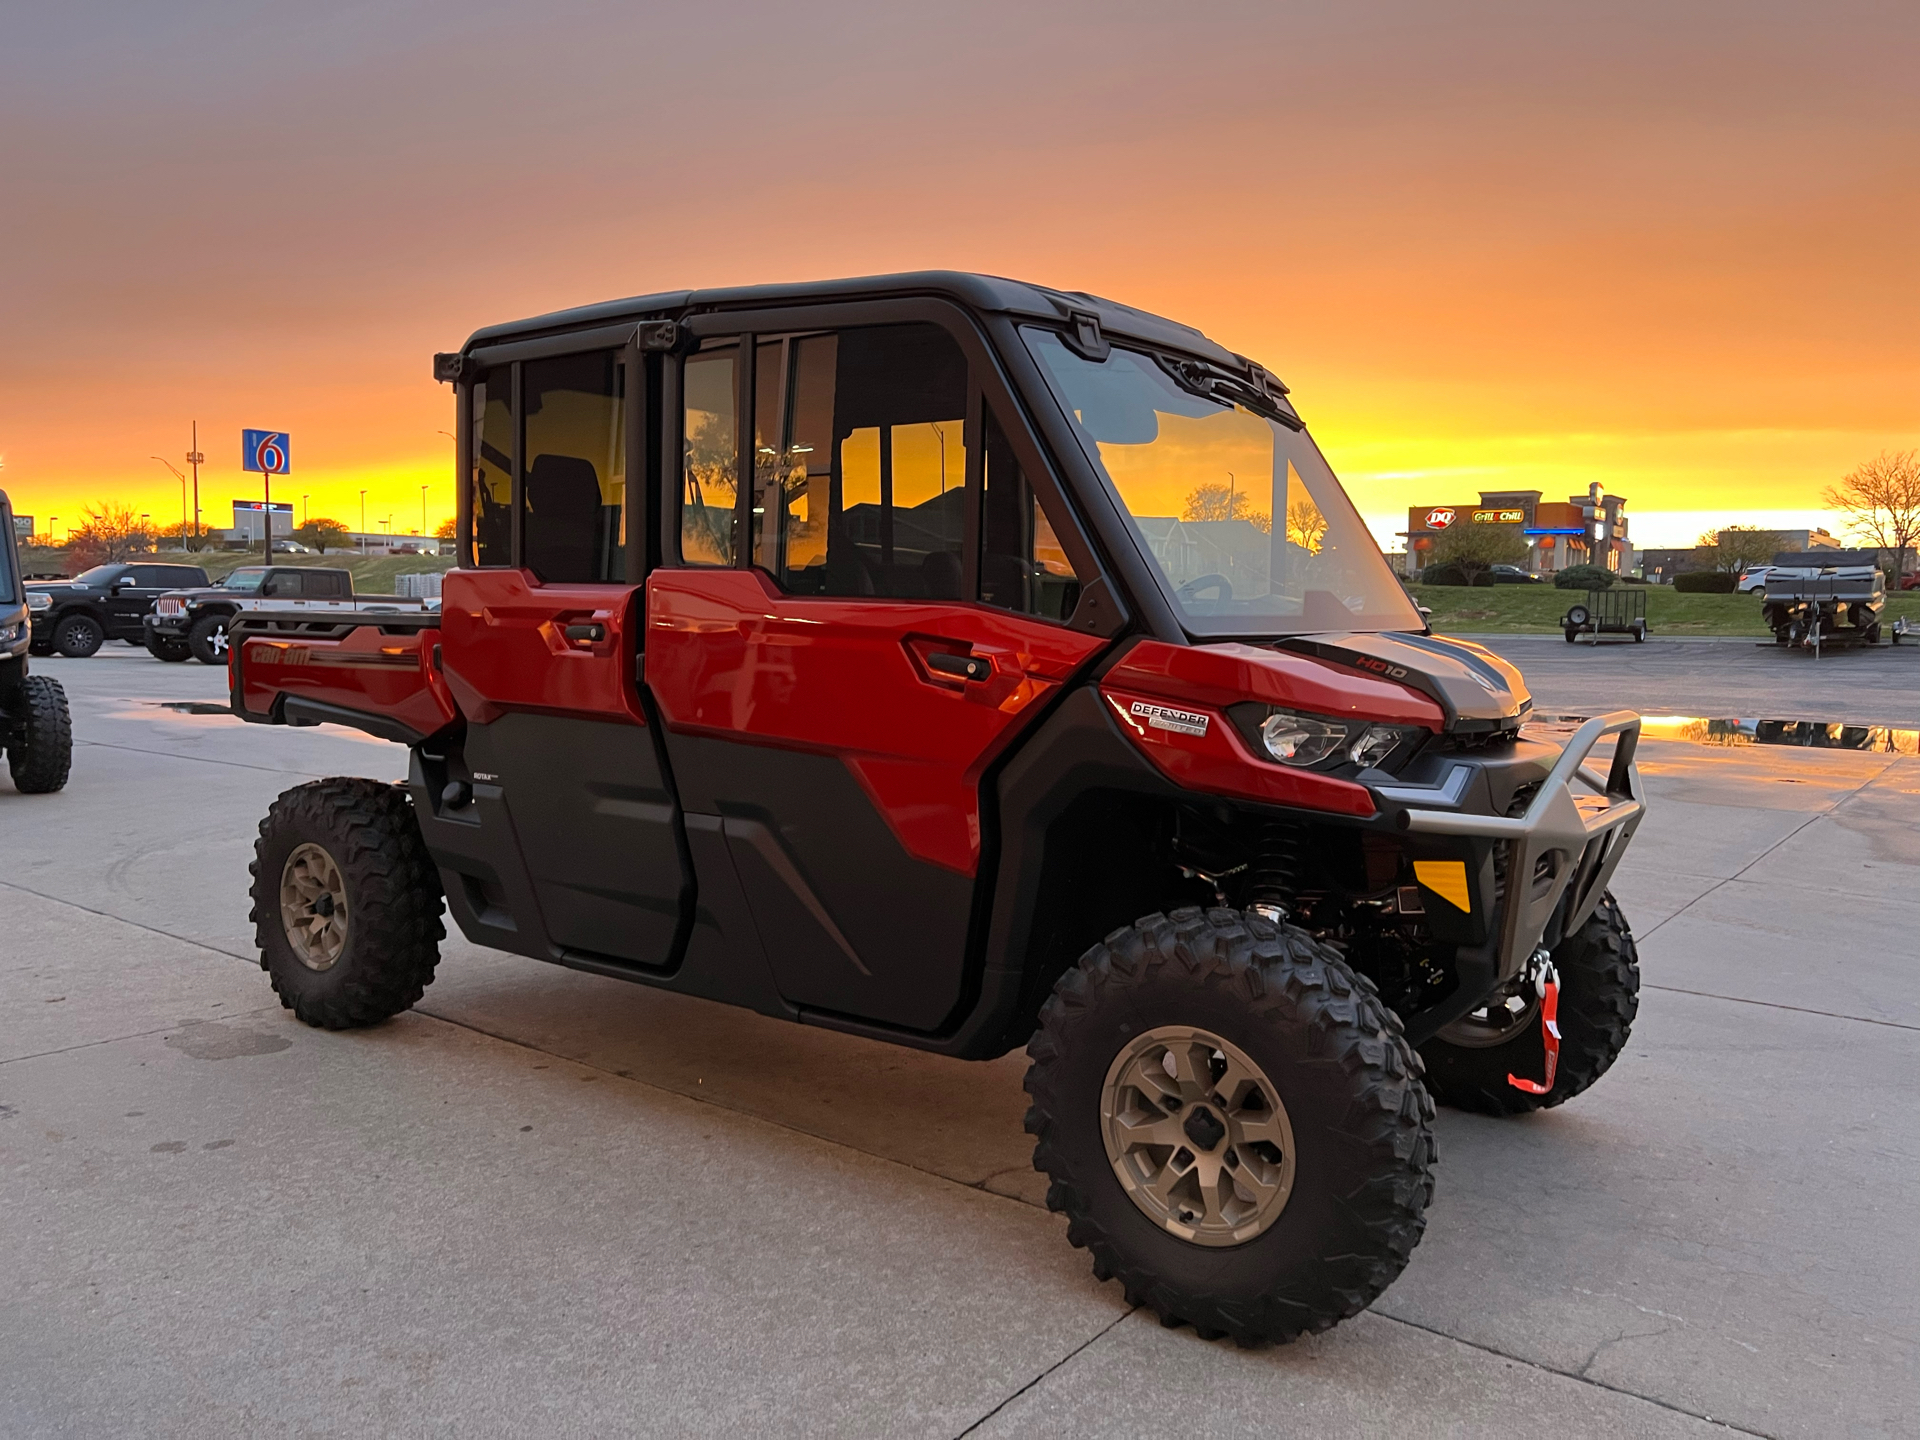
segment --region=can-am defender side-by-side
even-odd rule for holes
[[[29,651],[32,645],[32,616],[19,562],[13,517],[8,496],[0,490],[0,748],[4,748],[13,785],[21,793],[47,793],[61,790],[68,781],[71,761],[70,717],[63,687],[52,677],[31,675]]]
[[[654,296],[485,329],[434,365],[459,395],[460,555],[437,615],[240,616],[231,630],[233,708],[251,721],[350,724],[411,747],[407,784],[331,779],[287,791],[260,826],[252,892],[262,963],[286,1005],[315,1026],[363,1026],[410,1007],[434,976],[443,904],[474,943],[968,1059],[1027,1046],[1036,1165],[1095,1269],[1165,1318],[1249,1343],[1321,1329],[1366,1307],[1408,1262],[1432,1191],[1432,1097],[1495,1114],[1552,1106],[1591,1085],[1625,1044],[1638,986],[1633,940],[1606,886],[1641,815],[1633,714],[1597,717],[1558,746],[1521,731],[1531,703],[1516,671],[1482,648],[1430,635],[1272,374],[1188,328],[1101,299],[978,276],[935,274]],[[1610,737],[1604,774],[1584,763]]]

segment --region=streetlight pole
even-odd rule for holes
[[[182,487],[182,503],[183,507],[182,520],[181,544],[183,551],[187,546],[188,538],[186,500],[187,478],[178,468],[162,457],[156,455],[149,457],[160,462],[181,481]]]
[[[365,500],[367,492],[364,488],[360,493],[360,507],[362,524],[360,534],[360,547],[363,557],[366,553],[366,513]]]
[[[204,462],[204,457],[197,444],[197,420],[192,423],[191,448],[186,458],[193,471],[193,521],[194,539],[198,542],[201,538],[200,513],[200,504],[198,490],[198,467]]]
[[[429,485],[422,485],[422,518],[421,535],[425,537],[427,526],[427,500]]]

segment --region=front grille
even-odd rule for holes
[[[156,614],[177,615],[184,613],[184,602],[176,598],[162,597],[156,602]]]

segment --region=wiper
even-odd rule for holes
[[[1286,399],[1287,387],[1263,367],[1248,361],[1248,373],[1243,375],[1200,360],[1157,355],[1156,360],[1171,378],[1185,390],[1206,399],[1238,404],[1274,419],[1297,431],[1305,428]]]

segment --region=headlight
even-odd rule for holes
[[[1282,763],[1297,766],[1311,765],[1327,757],[1347,736],[1346,726],[1315,717],[1277,710],[1261,725],[1261,739],[1269,754]]]
[[[0,646],[9,645],[17,641],[21,634],[23,627],[21,623],[14,623],[0,628]]]
[[[1375,766],[1384,763],[1402,743],[1419,732],[1407,727],[1382,724],[1370,726],[1349,749],[1349,759],[1363,767]]]
[[[41,592],[30,592],[27,599],[27,603],[30,610],[45,610],[51,607],[51,596]]]

